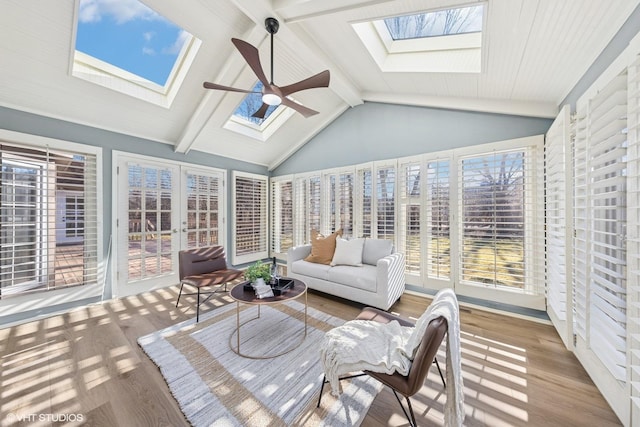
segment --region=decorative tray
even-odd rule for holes
[[[277,284],[273,285],[272,288],[273,291],[275,296],[278,296],[283,294],[287,292],[294,287],[294,281],[293,279],[285,278],[280,278]]]

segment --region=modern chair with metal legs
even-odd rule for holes
[[[197,295],[196,323],[199,321],[199,307],[206,302],[216,293],[227,291],[227,284],[232,281],[239,278],[245,273],[241,270],[231,269],[227,267],[224,248],[221,246],[213,246],[183,250],[179,252],[179,264],[180,290],[176,306],[177,308],[185,284],[196,288],[198,292],[190,293],[185,293],[185,295]],[[224,289],[204,292],[200,289],[210,287],[220,287],[224,285]],[[202,295],[209,295],[202,301],[200,301]]]
[[[364,375],[369,375],[391,388],[411,426],[417,426],[410,398],[420,390],[431,366],[435,363],[439,372],[443,384],[446,388],[445,380],[437,360],[436,355],[447,332],[447,320],[441,316],[432,320],[427,327],[413,359],[408,375],[402,375],[398,373],[387,374],[365,371],[361,374],[351,375],[340,379],[346,379]],[[383,323],[388,323],[396,319],[402,326],[415,326],[412,322],[400,317],[378,309],[367,307],[356,317],[360,320],[366,320]],[[325,380],[322,384],[317,406],[320,406]],[[398,393],[405,397],[408,408],[406,409]]]

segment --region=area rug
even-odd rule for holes
[[[330,394],[328,384],[324,389],[321,407],[316,408],[323,373],[319,356],[319,345],[325,332],[345,321],[312,308],[308,308],[307,335],[299,346],[288,353],[271,359],[257,360],[238,356],[229,346],[236,343],[236,304],[228,304],[204,315],[198,324],[190,320],[139,338],[138,343],[159,368],[172,393],[188,421],[194,426],[359,426],[375,397],[382,387],[380,383],[366,376],[342,382],[343,393],[337,398]],[[261,307],[260,318],[251,321],[241,328],[241,352],[259,357],[279,353],[300,341],[304,330],[304,304],[293,301],[288,303]],[[258,316],[258,306],[241,306],[240,319],[243,323]]]

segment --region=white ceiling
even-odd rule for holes
[[[274,168],[347,109],[368,101],[440,107],[553,118],[560,103],[605,47],[638,4],[640,0],[489,0],[483,44],[482,74],[428,73],[382,73],[352,28],[351,23],[395,15],[419,12],[474,2],[457,0],[191,0],[187,2],[171,0],[142,0],[146,4],[202,40],[202,45],[182,87],[169,110],[70,76],[74,50],[76,0],[0,0],[0,105],[170,144],[179,152],[196,150],[259,164]],[[270,16],[280,19],[280,29],[275,38],[275,82],[281,86],[295,82],[326,69],[331,71],[331,87],[296,93],[296,99],[321,113],[307,119],[296,113],[265,143],[222,128],[244,95],[202,89],[203,81],[250,89],[257,80],[229,40],[233,37],[240,38],[260,48],[263,67],[269,65],[269,42],[263,21]]]

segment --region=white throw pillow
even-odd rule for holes
[[[362,258],[363,264],[376,265],[378,260],[391,254],[393,249],[393,242],[389,240],[367,238],[365,241]]]
[[[364,239],[360,238],[349,240],[338,238],[336,240],[336,247],[333,258],[330,265],[333,266],[339,265],[362,266],[362,257],[363,253]]]

